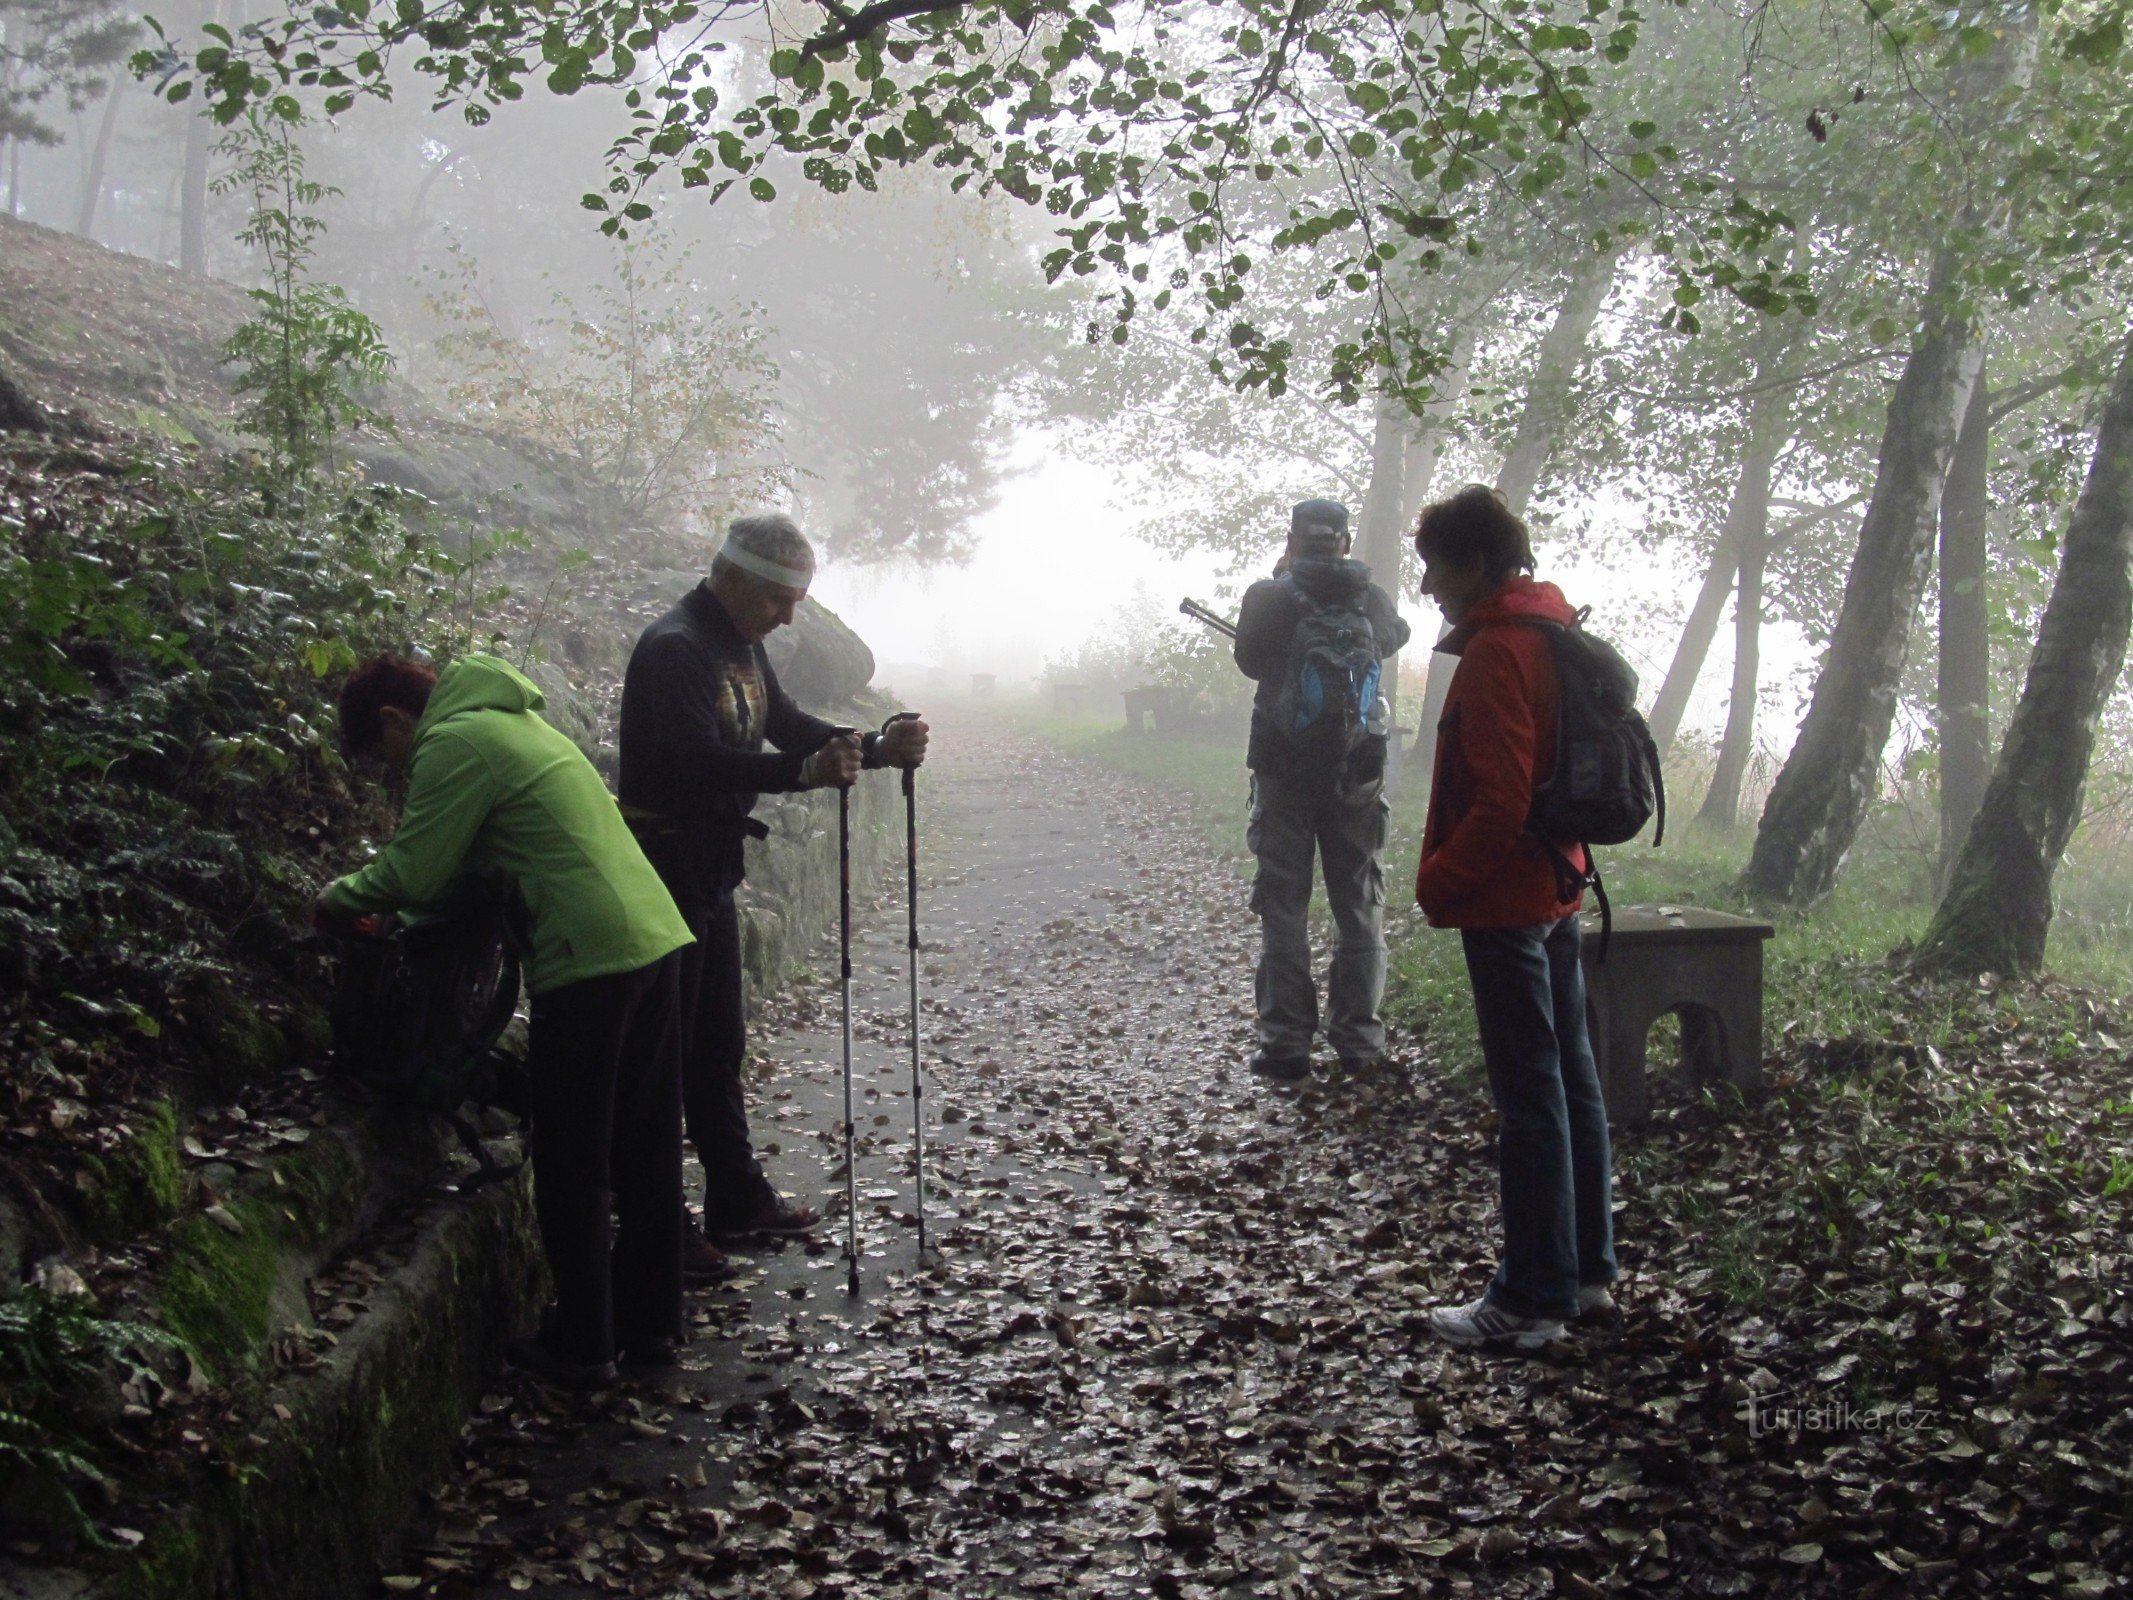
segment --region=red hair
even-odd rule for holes
[[[384,735],[380,713],[388,705],[420,718],[437,683],[437,672],[427,665],[388,654],[377,657],[357,668],[343,685],[337,698],[342,750],[353,757],[374,750]]]

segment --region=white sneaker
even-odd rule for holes
[[[1577,1314],[1580,1318],[1612,1314],[1617,1308],[1617,1303],[1608,1285],[1584,1285],[1579,1288],[1577,1298]]]
[[[1520,1317],[1504,1311],[1484,1297],[1459,1308],[1438,1308],[1429,1314],[1430,1331],[1451,1344],[1466,1347],[1497,1344],[1521,1351],[1537,1350],[1563,1337],[1566,1325],[1557,1319]]]

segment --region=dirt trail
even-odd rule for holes
[[[1490,1363],[1442,1351],[1420,1333],[1427,1304],[1479,1286],[1494,1234],[1494,1160],[1475,1105],[1389,1068],[1366,1080],[1271,1090],[1245,1075],[1253,925],[1235,866],[1210,851],[1184,803],[998,730],[946,727],[921,787],[928,860],[922,899],[936,1263],[917,1271],[912,1230],[901,884],[861,915],[857,967],[864,1293],[847,1299],[839,1222],[808,1246],[770,1251],[739,1289],[691,1296],[698,1327],[679,1376],[583,1400],[510,1378],[469,1433],[467,1464],[393,1584],[446,1595],[1022,1595],[1068,1587],[1095,1594],[1407,1594],[1477,1585],[1493,1593],[1551,1592],[1555,1562],[1597,1536],[1546,1518],[1598,1490],[1644,1541],[1677,1497],[1618,1472],[1615,1418],[1631,1404],[1568,1361]],[[757,1133],[782,1184],[810,1200],[839,1194],[837,992],[825,957],[821,979],[782,999],[753,1031],[769,1074],[758,1094]],[[1645,1443],[1684,1470],[1689,1452],[1658,1426]],[[1637,1338],[1609,1337],[1611,1360],[1635,1361]]]

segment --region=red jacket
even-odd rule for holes
[[[1416,886],[1417,902],[1435,927],[1474,929],[1527,926],[1557,920],[1578,910],[1583,894],[1562,899],[1557,867],[1544,845],[1524,828],[1534,789],[1552,774],[1556,755],[1559,687],[1546,630],[1517,621],[1528,617],[1570,625],[1576,614],[1555,585],[1516,576],[1479,602],[1437,648],[1460,657],[1438,727],[1435,767]],[[1561,847],[1573,867],[1584,871],[1588,861],[1581,843]]]

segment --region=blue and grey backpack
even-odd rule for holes
[[[1344,780],[1369,762],[1357,760],[1367,754],[1374,735],[1370,723],[1380,692],[1381,661],[1375,633],[1366,610],[1367,588],[1332,603],[1315,600],[1289,577],[1283,578],[1298,603],[1300,616],[1292,635],[1274,710],[1275,726],[1302,772]]]

